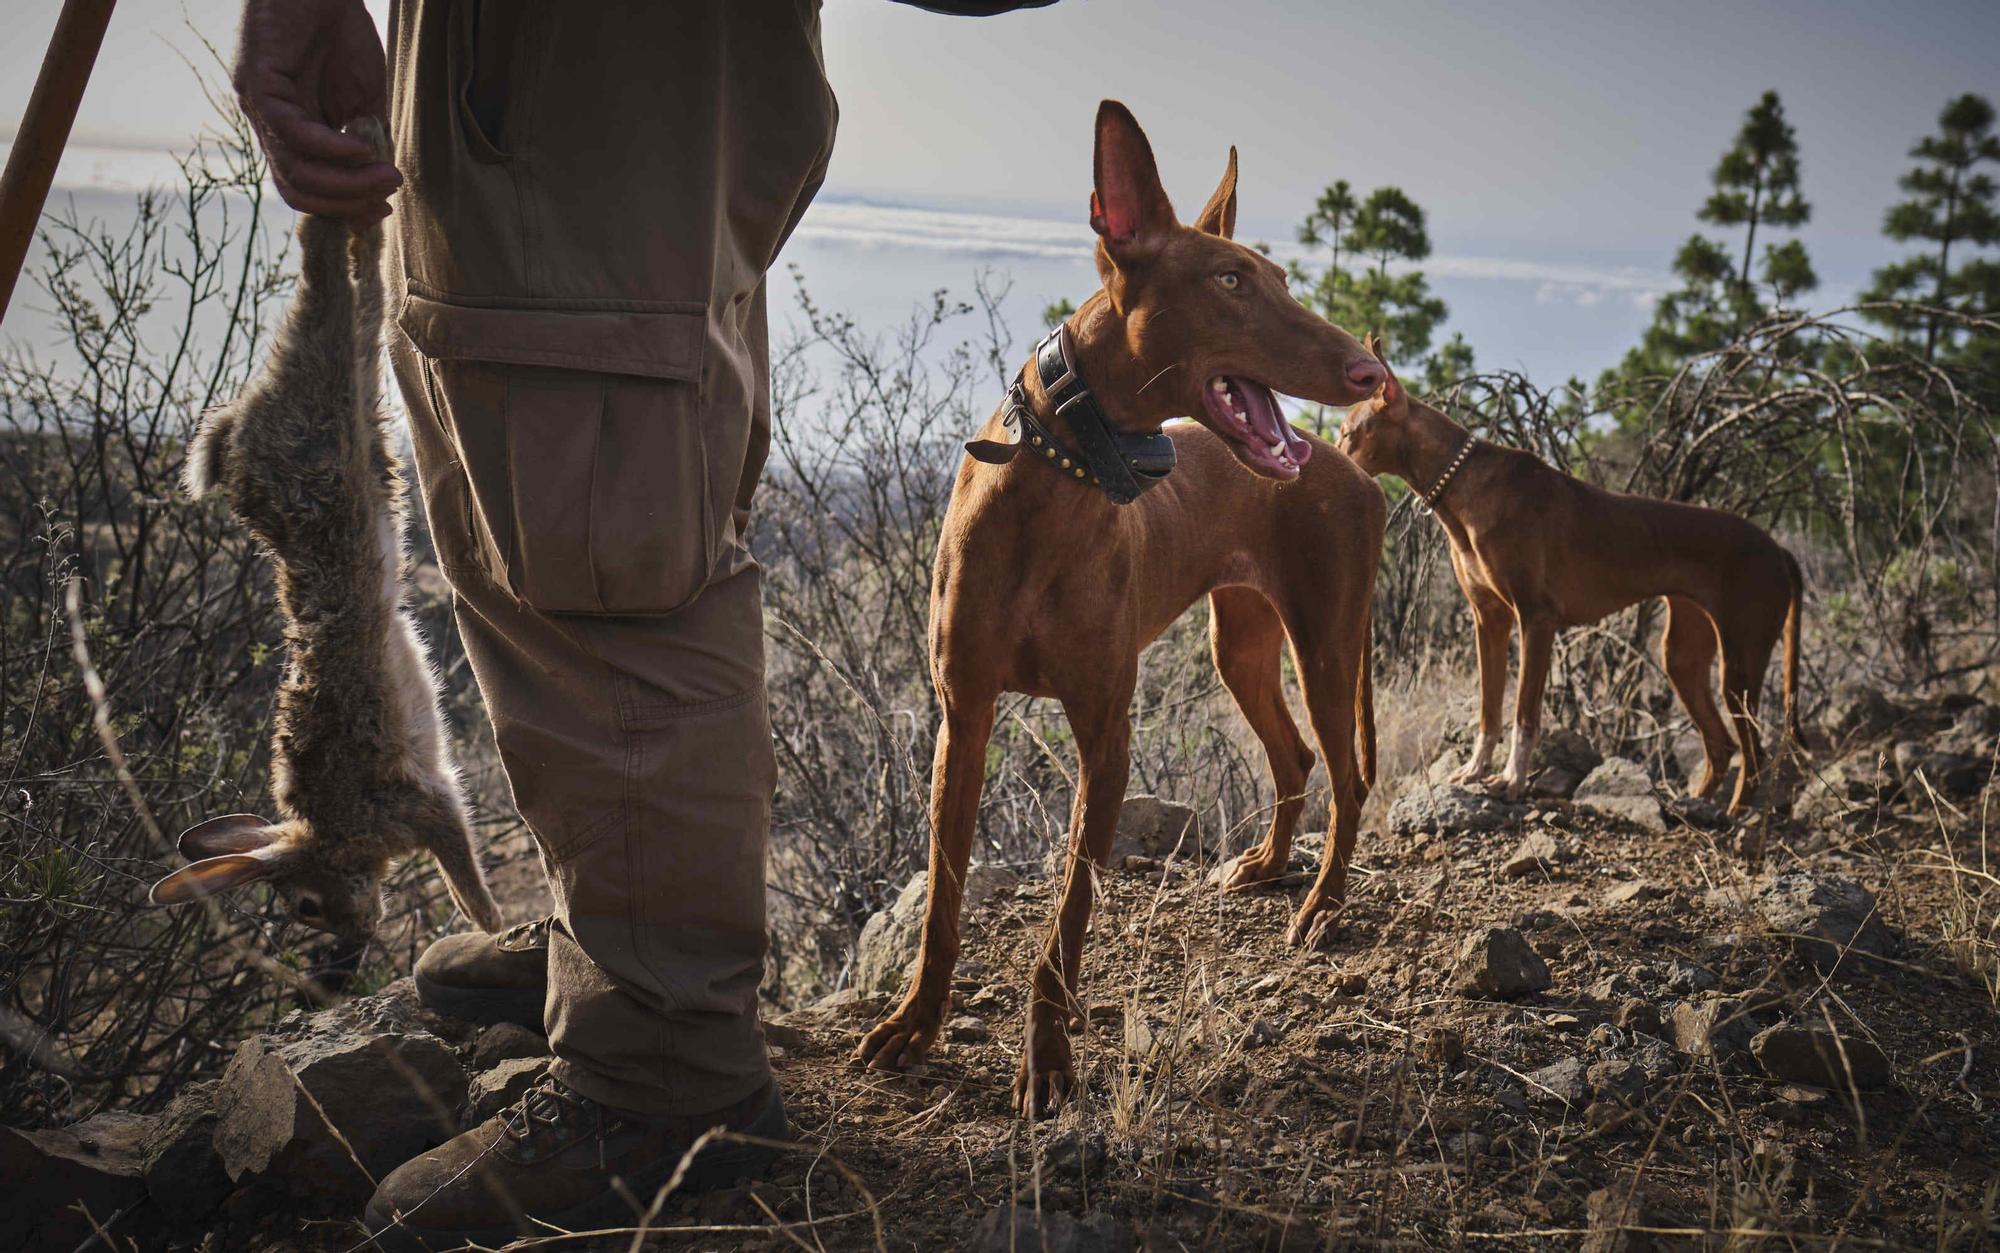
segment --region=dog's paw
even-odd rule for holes
[[[1075,1075],[1068,1062],[1066,1048],[1064,1061],[1057,1066],[1030,1065],[1025,1057],[1016,1075],[1013,1091],[1013,1105],[1016,1114],[1025,1121],[1051,1116],[1066,1102],[1075,1090]]]
[[[852,1061],[878,1071],[901,1071],[921,1063],[936,1040],[939,1030],[938,1016],[904,1006],[876,1026],[864,1037],[852,1054]]]
[[[1327,945],[1337,934],[1344,903],[1337,901],[1323,901],[1309,895],[1288,927],[1287,944],[1309,950],[1317,950]]]
[[[1077,1090],[1070,1041],[1059,1017],[1052,1012],[1046,1014],[1032,1013],[1025,1036],[1023,1052],[1013,1087],[1013,1107],[1020,1117],[1031,1120],[1051,1115]]]
[[[1271,883],[1286,876],[1289,870],[1288,858],[1280,859],[1273,856],[1272,851],[1261,845],[1242,853],[1228,869],[1223,878],[1223,885],[1226,891],[1244,890]]]

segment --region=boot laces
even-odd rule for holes
[[[530,1160],[558,1153],[588,1135],[596,1135],[601,1160],[608,1123],[604,1107],[569,1090],[552,1076],[546,1076],[515,1103],[500,1113],[501,1135],[508,1145],[525,1151],[524,1156]]]

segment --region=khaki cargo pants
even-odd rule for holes
[[[688,0],[571,5],[537,0],[399,0],[391,15],[392,134],[406,182],[391,219],[403,283],[391,353],[407,405],[428,523],[518,808],[536,835],[557,903],[546,1017],[561,1079],[582,1094],[620,1108],[664,1114],[702,1113],[751,1095],[770,1078],[755,1010],[765,951],[765,846],[775,774],[764,687],[759,571],[743,542],[749,503],[770,442],[764,275],[822,180],[837,116],[819,54],[817,0]]]

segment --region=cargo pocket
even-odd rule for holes
[[[694,384],[517,366],[507,372],[505,412],[509,490],[515,519],[508,583],[522,601],[549,613],[660,614],[678,609],[700,592],[720,554],[722,501],[711,485],[705,431]]]
[[[738,447],[751,418],[737,406],[706,406],[699,381],[701,306],[634,308],[631,302],[588,302],[561,308],[462,305],[426,298],[414,285],[400,322],[419,352],[432,359],[442,403],[468,479],[472,522],[469,545],[489,578],[538,611],[563,614],[660,615],[680,609],[699,595],[727,548],[736,470],[725,473],[710,449]]]

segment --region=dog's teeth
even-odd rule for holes
[[[1286,455],[1286,446],[1281,442],[1274,442],[1269,445],[1268,451],[1272,456],[1281,458]]]
[[[1212,390],[1219,394],[1227,394],[1229,389],[1227,383],[1223,380],[1218,378],[1212,381]]]

